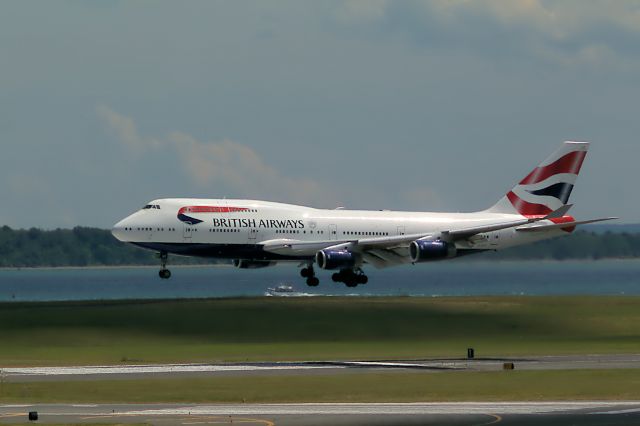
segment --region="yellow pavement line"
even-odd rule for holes
[[[227,424],[238,423],[261,424],[267,426],[275,426],[274,422],[264,419],[258,419],[227,416],[194,416],[186,418],[182,420],[197,420],[193,421],[182,422],[183,425],[210,424]]]
[[[493,420],[487,423],[483,423],[476,426],[486,426],[498,423],[502,421],[502,417],[498,415],[494,414],[483,414],[493,418]]]
[[[14,417],[25,416],[29,413],[24,412],[26,413],[14,413],[0,414],[0,418],[9,418]]]

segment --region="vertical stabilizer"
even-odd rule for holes
[[[544,216],[567,204],[581,167],[589,147],[589,142],[567,142],[563,143],[559,149],[532,171],[499,201],[487,211],[493,213],[520,214],[524,216]]]

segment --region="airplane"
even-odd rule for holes
[[[169,254],[232,260],[234,266],[241,269],[264,268],[283,262],[295,262],[303,269],[299,272],[309,286],[318,286],[319,280],[313,267],[333,271],[332,280],[352,287],[369,282],[363,270],[366,264],[378,268],[445,260],[489,250],[497,250],[570,234],[579,225],[615,219],[611,217],[578,221],[567,213],[572,206],[568,201],[589,147],[589,143],[566,141],[549,157],[535,168],[495,204],[486,210],[468,213],[377,211],[337,209],[320,209],[296,205],[256,200],[168,198],[151,201],[139,210],[114,225],[112,233],[118,240],[158,252],[161,266],[158,276],[167,280],[172,274],[166,266]]]

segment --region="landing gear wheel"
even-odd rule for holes
[[[358,283],[355,279],[351,278],[350,278],[346,280],[345,281],[345,285],[348,287],[355,287],[359,284]]]
[[[313,276],[313,270],[309,268],[303,268],[302,270],[301,268],[300,274],[303,278],[307,278]]]
[[[368,277],[363,273],[361,269],[354,270],[348,269],[343,269],[338,272],[331,275],[334,282],[342,282],[348,287],[355,287],[360,284],[366,284],[368,281]]]
[[[168,261],[168,256],[167,252],[163,251],[162,250],[159,254],[160,261],[161,265],[161,268],[159,272],[159,277],[162,279],[166,279],[170,278],[171,274],[170,270],[166,269],[166,265]]]
[[[315,272],[312,264],[311,264],[306,267],[302,269],[301,268],[300,275],[304,278],[306,278],[306,284],[309,286],[314,287],[318,285],[319,283],[319,279],[315,276]]]

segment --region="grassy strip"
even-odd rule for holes
[[[589,400],[640,400],[640,370],[568,370],[562,371],[459,372],[429,373],[404,372],[364,374],[282,376],[222,377],[199,379],[159,379],[135,380],[4,383],[0,393],[0,402],[5,403],[117,403],[121,402],[136,403],[168,402],[185,403],[223,403],[328,402],[383,402],[454,401]]]
[[[451,298],[325,298],[283,299],[273,298],[124,302],[0,304],[0,366],[25,365],[56,365],[273,360],[421,358],[439,356],[465,356],[467,347],[474,347],[478,356],[507,355],[610,353],[640,353],[640,297],[455,297]]]

